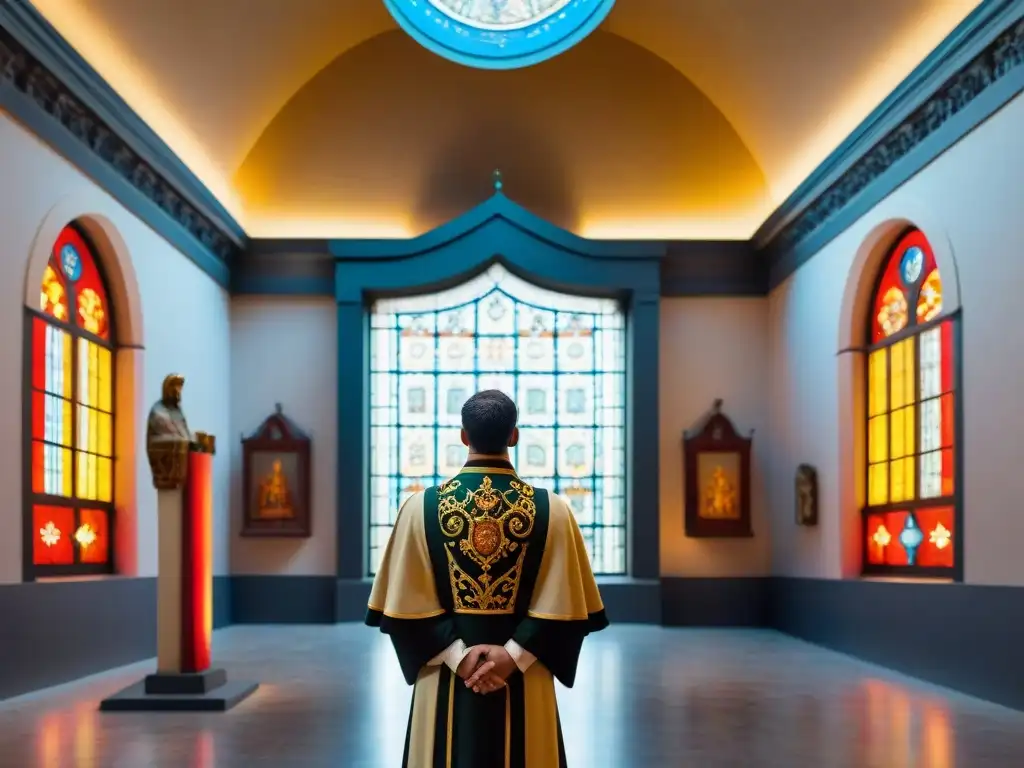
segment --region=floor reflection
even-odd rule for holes
[[[619,626],[587,640],[575,689],[558,691],[570,766],[574,768],[805,768],[1005,768],[1024,764],[1024,715],[920,683],[769,632],[690,630]],[[258,693],[228,714],[164,714],[98,713],[97,700],[150,671],[150,662],[0,704],[0,768],[398,768],[412,691],[404,682],[386,638],[355,624],[333,627],[235,627],[216,633],[217,660],[236,678],[259,679],[263,683]]]

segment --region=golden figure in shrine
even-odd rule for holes
[[[260,481],[259,490],[258,517],[262,519],[277,519],[290,518],[294,516],[294,511],[287,479],[282,467],[281,459],[274,459],[269,473]]]
[[[712,473],[705,490],[702,513],[704,517],[715,519],[730,519],[737,517],[737,498],[736,491],[722,466],[716,466]]]

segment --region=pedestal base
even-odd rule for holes
[[[224,669],[214,669],[203,673],[174,675],[162,674],[149,675],[144,679],[103,700],[100,705],[100,711],[226,711],[254,693],[259,683],[228,681]]]

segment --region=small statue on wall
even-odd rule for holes
[[[818,522],[818,508],[817,475],[815,468],[807,464],[802,464],[797,467],[795,478],[795,500],[796,524],[806,526],[815,526]]]

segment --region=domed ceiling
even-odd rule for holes
[[[594,0],[300,0],[35,0],[35,5],[230,210],[252,237],[409,236],[429,228],[487,198],[492,169],[501,168],[509,196],[548,219],[588,237],[747,239],[765,218],[976,5],[979,0],[903,0],[838,3],[802,0],[619,0],[604,19],[609,3]],[[521,29],[557,28],[564,13],[570,32],[536,48],[507,48],[512,55],[484,57],[415,27],[408,13],[414,5],[446,24],[507,35]]]

